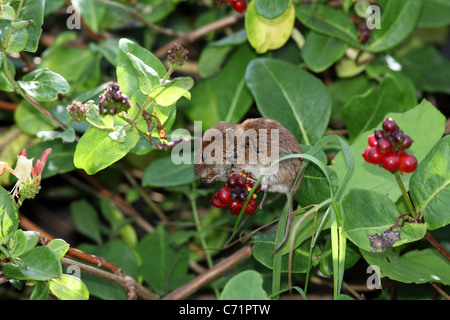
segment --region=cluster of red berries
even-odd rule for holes
[[[247,199],[249,192],[253,187],[256,181],[248,174],[242,172],[238,175],[234,174],[230,176],[227,182],[227,185],[221,188],[217,193],[212,196],[211,201],[213,205],[218,208],[223,208],[228,206],[229,210],[232,215],[239,215],[240,212]],[[257,210],[256,193],[254,193],[247,204],[244,210],[245,214],[253,215]],[[255,192],[259,191],[260,185],[255,188]]]
[[[413,140],[401,130],[392,118],[386,118],[382,125],[383,129],[375,130],[373,135],[368,136],[369,147],[367,147],[363,154],[365,160],[370,163],[379,165],[391,172],[398,170],[402,172],[409,173],[415,171],[417,167],[417,159],[409,153],[404,150],[408,149],[412,144]]]
[[[219,6],[223,3],[232,3],[233,7],[233,8],[236,12],[241,13],[245,11],[247,7],[247,3],[246,0],[216,0],[217,7],[218,6]]]

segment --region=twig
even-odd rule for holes
[[[208,24],[179,37],[168,43],[154,52],[155,55],[160,58],[167,54],[167,52],[172,46],[174,42],[181,45],[192,42],[205,35],[212,31],[234,24],[244,17],[244,14],[234,14]]]
[[[144,23],[147,27],[156,31],[162,34],[179,37],[184,35],[184,33],[172,30],[173,29],[163,28],[151,23],[137,11],[134,8],[123,5],[123,4],[107,0],[96,0],[104,4],[119,8],[132,15],[139,20]]]
[[[202,287],[223,274],[246,259],[250,258],[252,254],[251,249],[251,245],[247,245],[242,248],[204,273],[200,275],[181,287],[175,290],[169,294],[164,297],[163,296],[163,300],[180,300],[185,298],[189,296]]]
[[[450,261],[450,253],[445,250],[432,236],[429,232],[430,231],[427,231],[425,237],[426,235],[426,238],[433,247],[448,260]]]
[[[77,265],[81,270],[89,273],[120,284],[127,292],[129,299],[140,297],[151,300],[159,299],[159,296],[155,294],[135,281],[132,277],[122,272],[121,269],[111,262],[101,257],[89,254],[75,248],[70,247],[66,255],[106,269],[112,272],[112,273],[66,258],[61,259],[61,263],[64,265]],[[54,239],[53,236],[32,222],[27,218],[19,213],[20,223],[21,229],[37,231],[40,233],[40,242],[45,244]]]
[[[436,284],[434,282],[430,282],[430,283],[435,289],[439,293],[445,298],[448,300],[450,300],[450,295],[449,295]]]
[[[105,271],[82,263],[66,258],[62,258],[61,263],[64,265],[69,266],[73,265],[81,269],[80,270],[88,273],[105,279],[119,284],[128,292],[128,296],[129,300],[137,299],[137,295],[147,300],[156,300],[160,298],[159,296],[146,288],[135,281],[132,277],[122,273],[117,274],[113,274]]]

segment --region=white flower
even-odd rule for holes
[[[31,173],[33,161],[34,158],[30,159],[28,159],[24,156],[19,154],[16,166],[14,170],[14,174],[18,179],[18,180],[11,191],[11,194],[15,195],[15,194],[19,189],[23,182],[24,182],[29,178],[31,177]]]

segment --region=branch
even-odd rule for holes
[[[426,238],[433,247],[437,249],[437,251],[441,254],[449,261],[450,261],[450,253],[445,250],[432,236],[429,232],[428,230],[426,233]]]
[[[79,262],[66,258],[62,258],[61,262],[63,265],[70,266],[72,265],[78,267],[80,270],[88,273],[105,279],[119,284],[128,292],[128,296],[129,300],[133,300],[137,298],[136,295],[137,295],[147,300],[156,300],[160,298],[159,296],[138,283],[131,277],[121,272],[117,274],[113,274],[102,270]]]
[[[236,23],[246,15],[243,14],[234,14],[206,25],[194,30],[171,41],[162,47],[158,49],[154,52],[155,56],[160,58],[167,54],[167,52],[172,46],[174,42],[181,45],[192,42],[205,35],[212,31],[231,25]]]
[[[132,15],[139,20],[144,23],[147,27],[156,31],[162,34],[179,37],[184,35],[184,33],[175,31],[171,29],[160,27],[156,25],[151,23],[143,16],[137,11],[134,8],[123,5],[123,4],[107,0],[96,0],[104,4],[119,8]]]
[[[229,270],[233,267],[252,256],[251,245],[247,245],[239,250],[210,269],[204,273],[200,275],[181,287],[175,290],[169,294],[164,297],[163,296],[163,300],[180,300],[185,298],[189,296],[199,289],[220,276]]]

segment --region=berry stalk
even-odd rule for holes
[[[395,170],[394,175],[399,186],[405,199],[405,200],[413,218],[417,218],[417,213],[414,207],[407,191],[404,185],[399,172]]]

